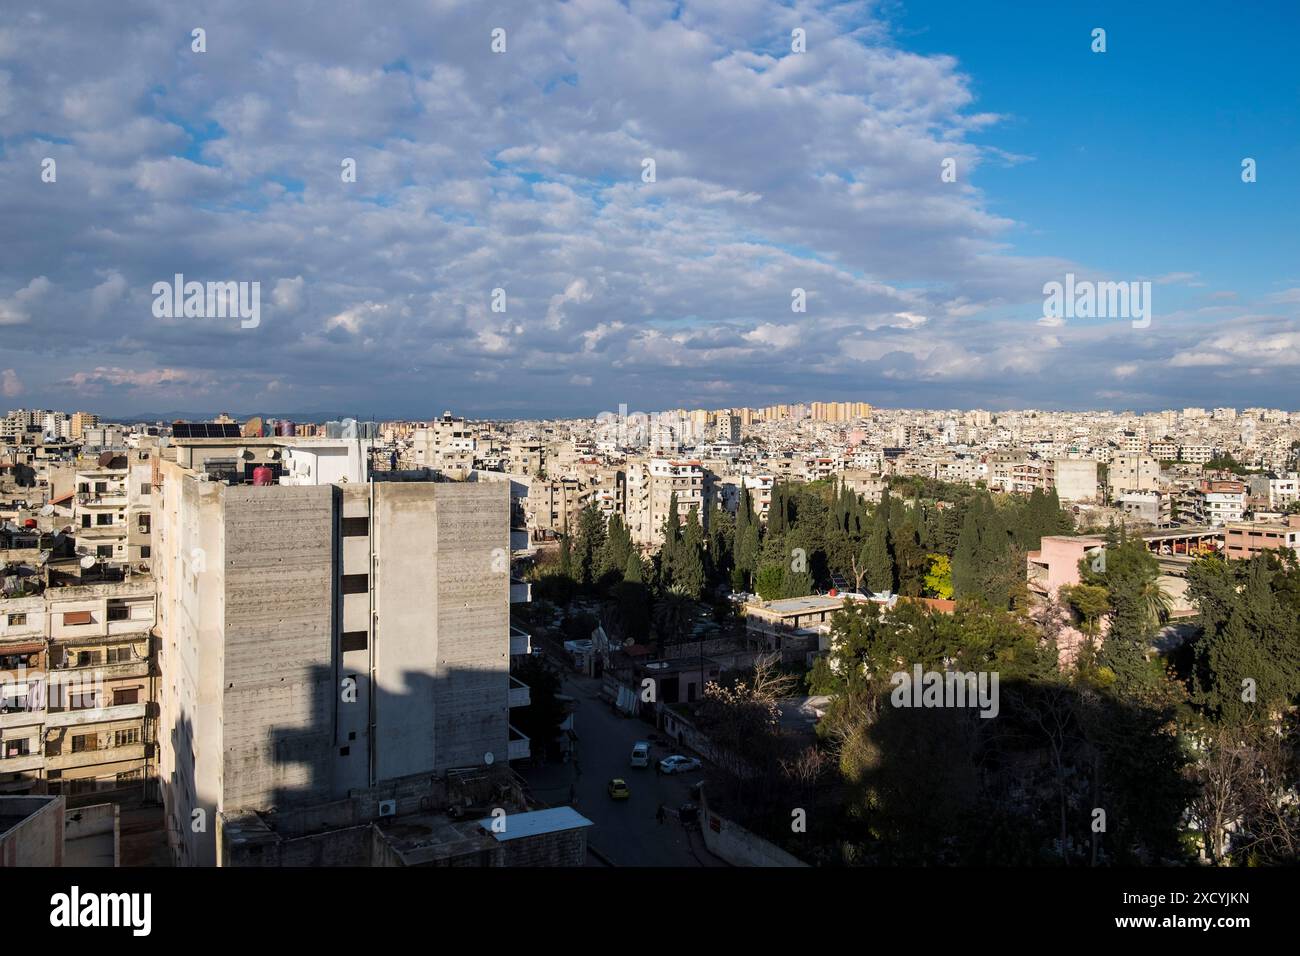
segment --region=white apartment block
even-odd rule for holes
[[[1208,492],[1204,494],[1203,509],[1204,518],[1211,526],[1221,526],[1230,522],[1238,522],[1243,519],[1245,510],[1245,492]]]
[[[1215,448],[1209,445],[1199,444],[1184,444],[1179,447],[1179,458],[1186,463],[1204,464],[1215,458]]]

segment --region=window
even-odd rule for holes
[[[62,751],[61,741],[56,739],[47,741],[45,747],[45,751],[46,757],[56,757],[61,755]],[[47,779],[51,779],[56,771],[47,771]]]
[[[341,649],[345,652],[350,651],[365,650],[368,646],[368,634],[364,631],[356,631],[352,632],[344,632],[341,636]]]
[[[151,516],[148,514],[142,514],[138,516],[138,529],[141,534],[149,534],[151,529]]]
[[[2,754],[4,758],[24,757],[30,755],[30,741],[26,738],[13,740],[5,740],[2,745],[3,749]]]
[[[344,594],[351,594],[366,593],[368,589],[368,575],[364,574],[351,574],[341,576],[341,592]]]
[[[92,615],[90,611],[78,611],[76,612],[64,612],[62,618],[64,626],[81,625],[87,625],[93,623]]]
[[[90,752],[98,749],[98,734],[72,735],[72,753]]]
[[[134,704],[138,703],[139,695],[139,688],[123,689],[119,688],[113,690],[113,706],[118,706]]]
[[[7,623],[10,627],[26,625],[27,621],[27,617],[26,613],[11,613],[7,615]]]
[[[141,546],[140,555],[142,559],[151,559],[151,546]]]
[[[100,527],[107,526],[111,526],[113,523],[113,513],[109,513],[96,515],[95,525]]]
[[[139,769],[116,773],[116,783],[120,785],[140,780],[143,772]]]
[[[97,708],[99,704],[98,690],[77,689],[72,691],[68,695],[68,706],[70,710],[84,710]]]
[[[344,537],[363,536],[369,534],[369,517],[361,516],[363,517],[346,517],[342,519],[342,525],[341,532]]]
[[[137,727],[132,729],[114,731],[114,747],[124,747],[140,743],[140,732]]]
[[[82,517],[82,528],[91,528],[91,516],[88,514],[84,514]]]
[[[108,491],[108,484],[104,480],[99,482],[95,482],[95,493],[100,495]]]
[[[126,605],[110,605],[108,608],[108,622],[130,620],[130,607]]]
[[[129,646],[109,647],[106,652],[106,663],[110,664],[123,663],[130,663],[134,658],[133,650]]]
[[[149,496],[151,493],[151,485],[148,483],[144,483],[140,485],[140,496]]]

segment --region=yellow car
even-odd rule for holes
[[[630,789],[625,781],[620,778],[615,778],[610,780],[607,786],[607,792],[610,798],[617,800],[624,800],[630,798]]]

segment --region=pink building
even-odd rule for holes
[[[1046,536],[1041,539],[1039,550],[1027,552],[1029,590],[1046,597],[1054,597],[1061,586],[1078,584],[1081,580],[1078,565],[1085,556],[1091,559],[1106,546],[1104,538],[1098,535],[1083,536]]]
[[[1080,583],[1079,561],[1085,558],[1092,560],[1105,549],[1105,538],[1098,535],[1084,536],[1046,536],[1041,539],[1039,550],[1027,552],[1028,584],[1030,591],[1046,598],[1054,598],[1061,587]],[[1074,626],[1067,624],[1060,629],[1057,641],[1061,666],[1069,666],[1077,657],[1080,648],[1088,638]],[[1040,607],[1040,614],[1048,611]],[[1105,621],[1102,625],[1104,635]]]

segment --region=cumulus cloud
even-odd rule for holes
[[[722,404],[864,393],[876,401],[976,402],[1015,383],[1024,393],[1093,398],[1120,350],[1135,372],[1212,361],[1233,369],[1286,363],[1295,348],[1261,332],[1241,349],[1205,335],[1209,315],[1155,324],[1146,336],[1123,325],[1055,324],[1056,348],[1035,325],[1044,282],[1080,268],[1066,257],[1020,257],[1009,243],[1018,228],[979,189],[981,166],[1026,161],[997,143],[1001,103],[977,103],[962,64],[948,55],[912,53],[870,3],[635,3],[589,0],[529,7],[527,29],[511,29],[507,55],[492,55],[487,38],[504,13],[489,2],[401,0],[374,6],[313,0],[233,1],[206,13],[209,53],[189,53],[190,14],[163,0],[91,5],[75,18],[51,15],[46,0],[14,0],[2,34],[5,69],[0,74],[0,177],[21,182],[46,154],[59,158],[59,184],[7,196],[0,228],[0,320],[9,353],[56,367],[41,382],[100,394],[102,411],[132,410],[149,391],[189,395],[192,408],[270,394],[287,409],[429,415],[450,404],[469,411],[591,411],[590,404]],[[204,281],[258,281],[268,290],[259,327],[153,319],[147,290],[177,273]],[[805,27],[810,51],[789,53],[789,30]],[[940,162],[956,159],[960,183],[940,182]],[[491,312],[492,289],[509,289],[507,313]],[[791,289],[807,290],[808,312],[791,313]],[[1212,317],[1218,333],[1246,319],[1235,313]],[[1288,289],[1264,305],[1284,312],[1295,303]],[[1176,286],[1198,278],[1186,271],[1154,280]],[[42,383],[41,402],[60,406],[60,392]],[[356,182],[340,176],[344,158],[356,159]],[[60,63],[61,83],[43,81],[49,63]],[[655,160],[655,182],[642,181],[644,159]],[[60,351],[51,355],[49,329],[60,330]]]

